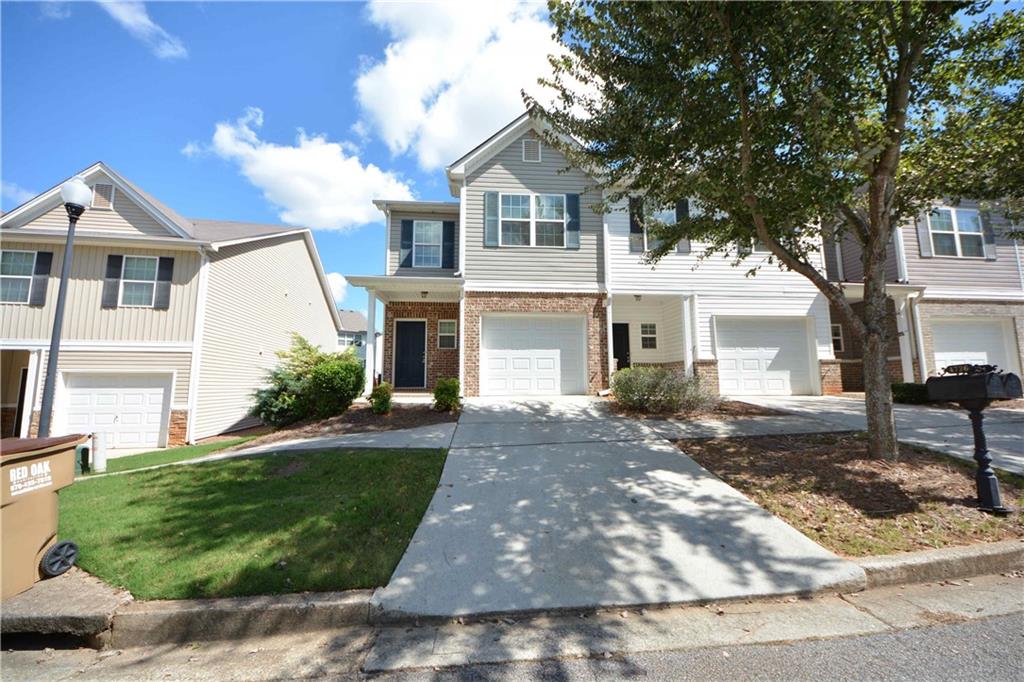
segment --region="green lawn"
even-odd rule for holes
[[[137,469],[157,465],[187,460],[209,454],[225,448],[244,443],[253,440],[256,436],[246,436],[237,438],[204,444],[163,449],[110,459],[107,462],[107,472],[117,472]]]
[[[78,542],[80,550],[79,566],[111,583],[126,588],[140,599],[212,597],[368,588],[384,585],[397,565],[438,484],[447,450],[333,450],[318,453],[253,457],[159,469],[81,481],[60,492],[60,537]]]

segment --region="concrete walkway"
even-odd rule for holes
[[[389,584],[374,595],[373,604],[387,615],[451,616],[535,609],[582,608],[668,603],[856,588],[865,580],[862,569],[831,554],[697,465],[645,423],[609,415],[603,402],[585,399],[539,401],[468,401],[455,433],[438,490]]]
[[[187,463],[205,462],[257,454],[306,452],[342,448],[429,448],[449,448],[456,429],[456,423],[450,422],[405,429],[397,429],[385,431],[374,431],[341,435],[280,441],[189,460]]]
[[[895,405],[894,410],[898,436],[901,441],[931,448],[962,459],[973,461],[973,436],[967,411],[916,405]],[[831,396],[787,396],[783,397],[742,397],[742,401],[791,412],[795,415],[817,420],[847,430],[862,430],[867,427],[863,399]],[[1024,410],[993,406],[986,410],[984,423],[988,445],[995,466],[1004,470],[1024,475]]]

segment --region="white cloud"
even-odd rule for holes
[[[54,20],[63,20],[71,17],[71,9],[69,3],[56,0],[48,0],[40,5],[40,11],[44,18]]]
[[[136,0],[120,0],[112,2],[100,1],[100,6],[118,23],[136,39],[148,46],[154,55],[162,59],[184,58],[188,56],[188,51],[180,39],[170,34],[150,18],[144,2]]]
[[[241,172],[251,183],[262,191],[265,198],[280,209],[280,218],[287,223],[325,230],[344,230],[381,220],[381,214],[372,204],[372,199],[381,198],[404,200],[414,198],[409,185],[392,172],[387,172],[372,164],[363,164],[347,143],[330,141],[323,135],[310,135],[299,128],[295,145],[282,145],[260,139],[257,133],[263,122],[263,111],[251,106],[237,121],[217,123],[210,149],[219,156],[237,164]]]
[[[180,151],[182,154],[188,158],[194,158],[203,154],[207,151],[201,144],[195,141],[190,141],[184,145]]]
[[[392,36],[382,60],[367,60],[356,82],[357,99],[365,117],[360,129],[373,128],[395,154],[414,152],[420,166],[428,171],[446,165],[525,111],[520,91],[524,89],[544,104],[550,96],[537,83],[538,77],[551,74],[548,54],[562,54],[562,48],[554,41],[543,5],[519,3],[508,0],[467,3],[404,3],[375,0],[369,6],[369,19]]]
[[[336,272],[326,273],[326,277],[329,285],[336,305],[341,305],[346,296],[348,284],[344,276]]]
[[[0,181],[0,194],[14,203],[15,206],[23,204],[36,196],[36,193],[26,189],[13,182],[4,181]]]

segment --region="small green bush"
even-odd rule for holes
[[[442,411],[446,412],[455,411],[460,408],[460,386],[458,378],[438,378],[433,394],[434,408],[438,411]]]
[[[279,427],[293,423],[301,419],[304,411],[301,405],[302,380],[295,374],[283,368],[276,368],[270,372],[267,386],[256,391],[254,395],[254,405],[252,409],[252,414],[263,422],[272,426]]]
[[[717,403],[719,397],[703,386],[697,378],[688,378],[681,371],[665,367],[641,365],[620,370],[613,375],[611,385],[615,400],[626,409],[645,413],[696,412],[709,409]]]
[[[393,389],[391,383],[383,382],[372,390],[369,399],[372,411],[376,414],[384,415],[390,413],[391,409]]]
[[[893,401],[897,403],[910,404],[925,404],[930,402],[925,384],[915,383],[892,383],[892,389]]]
[[[340,355],[314,366],[310,372],[303,396],[309,407],[310,416],[325,418],[343,413],[360,394],[363,388],[364,376],[363,367],[353,358]]]

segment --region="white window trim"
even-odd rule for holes
[[[352,347],[357,345],[359,333],[355,332],[342,331],[338,333],[338,340],[337,342],[339,347],[346,348]],[[343,343],[342,336],[346,337]]]
[[[458,324],[457,320],[451,319],[445,319],[441,320],[438,320],[437,333],[437,349],[446,350],[454,350],[458,348]],[[449,336],[453,337],[455,346],[447,347],[443,347],[441,344],[441,340],[442,336]],[[441,323],[451,322],[455,328],[451,334],[441,332]]]
[[[839,353],[845,352],[845,340],[842,325],[840,324],[832,323],[830,326],[833,351]],[[839,343],[838,349],[835,347],[835,343],[838,339]]]
[[[935,206],[927,214],[928,231],[932,249],[932,256],[939,258],[953,258],[973,260],[985,260],[984,251],[985,247],[984,234],[984,227],[981,221],[980,211],[976,209],[959,208],[947,206]],[[966,256],[962,254],[960,239],[962,234],[980,237],[982,241],[982,256]],[[982,230],[981,232],[960,232],[957,214],[958,211],[967,211],[978,214],[978,223]],[[935,247],[934,236],[936,232],[940,234],[952,234],[954,238],[954,243],[957,251],[956,255],[938,254]],[[933,211],[946,210],[950,212],[953,228],[952,230],[934,230],[931,221]]]
[[[104,210],[113,211],[115,198],[117,187],[113,183],[97,182],[92,186],[92,198],[90,208],[92,210]],[[95,187],[98,185],[110,185],[111,191],[110,205],[106,207],[100,207],[95,205],[95,200],[96,196]]]
[[[526,138],[521,141],[521,158],[524,163],[542,163],[542,151],[543,145],[540,139]],[[526,156],[526,144],[531,141],[536,142],[538,154],[538,160],[529,160]]]
[[[122,266],[119,287],[118,308],[153,308],[155,304],[155,297],[156,285],[159,280],[159,257],[150,256],[128,255],[122,255]],[[155,275],[153,280],[127,280],[124,275],[126,265],[128,257],[139,259],[144,259],[156,261]],[[152,284],[152,293],[149,305],[135,304],[127,304],[123,303],[124,285],[126,283],[141,283]]]
[[[5,249],[1,252],[22,253],[29,253],[33,254],[32,270],[32,274],[28,275],[1,275],[5,278],[28,279],[29,283],[28,295],[25,301],[6,301],[0,302],[3,305],[28,305],[31,300],[36,264],[38,255],[38,251],[33,251],[21,249]]]
[[[567,195],[553,192],[499,192],[498,199],[498,239],[499,247],[506,247],[560,249],[565,250],[567,246],[568,206]],[[536,245],[536,225],[537,221],[536,210],[536,200],[537,196],[563,196],[563,246]],[[528,221],[521,219],[503,219],[501,209],[503,196],[529,196],[530,217]],[[525,245],[516,244],[506,245],[503,241],[502,221],[512,222],[529,222],[530,243]],[[539,222],[558,222],[555,220],[541,220]]]
[[[413,220],[412,267],[420,269],[437,269],[442,268],[444,255],[444,228],[443,221],[437,220]],[[440,240],[437,245],[424,242],[420,243],[421,246],[438,246],[438,265],[416,265],[416,248],[417,244],[416,237],[416,224],[427,224],[429,223],[437,223],[440,227]]]
[[[657,330],[657,323],[651,322],[642,322],[640,325],[640,346],[641,350],[658,350],[658,343],[657,339],[658,335]],[[652,334],[644,332],[644,325],[649,325],[654,327],[654,333]],[[644,346],[644,338],[649,338],[654,340],[654,346]]]

